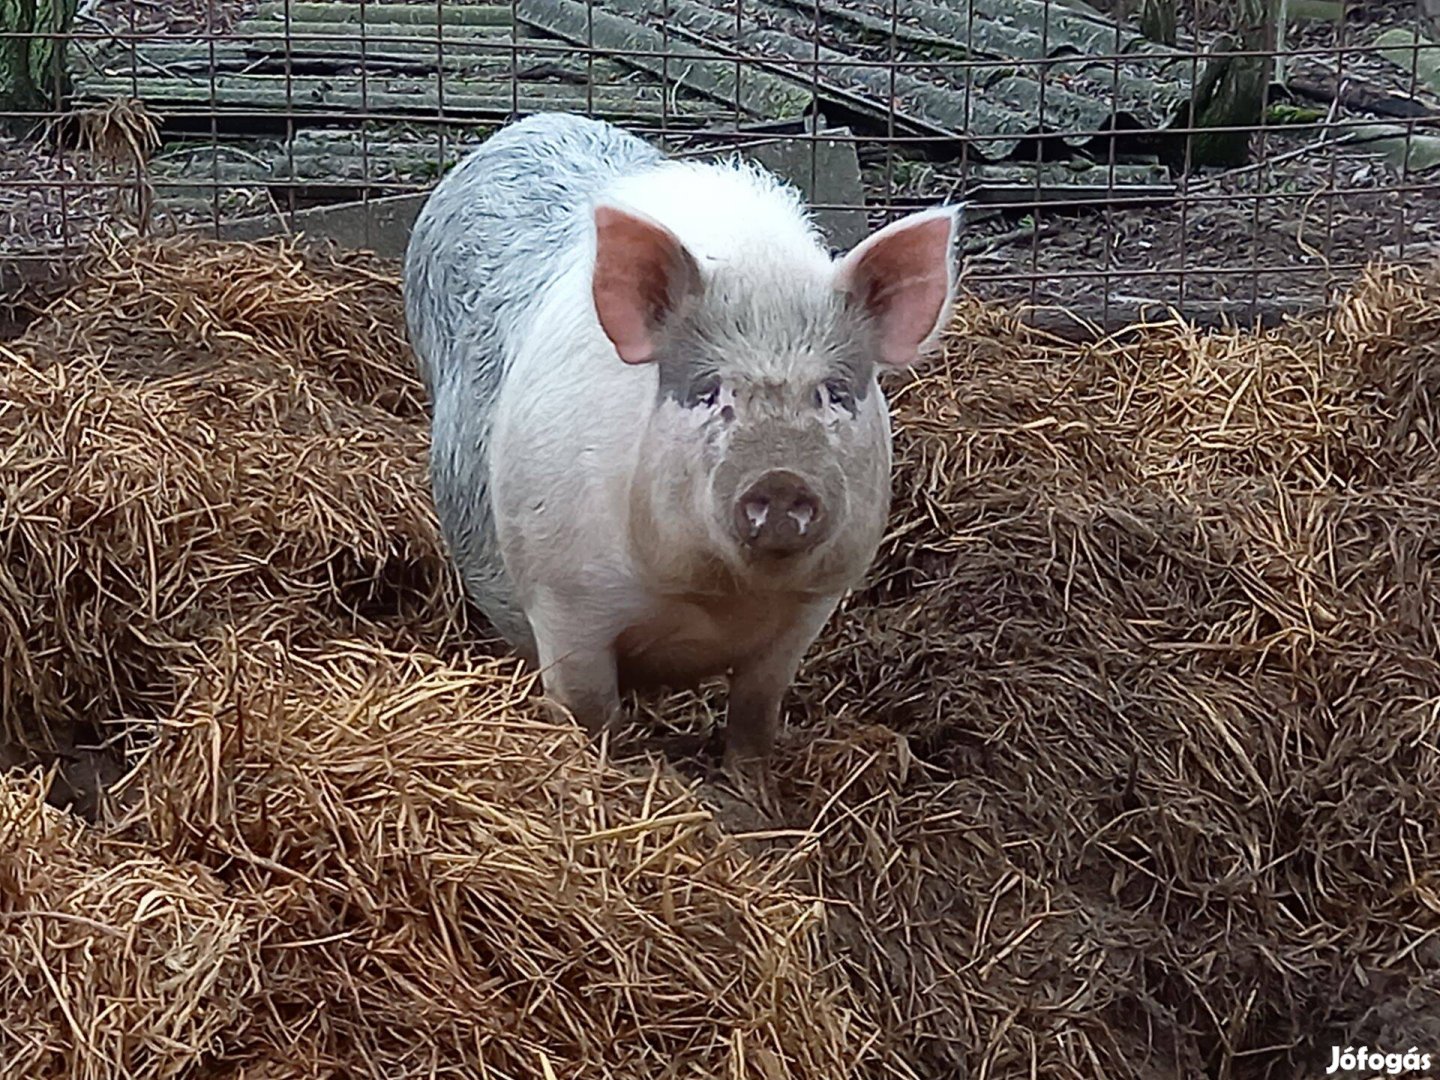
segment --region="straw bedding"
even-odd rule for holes
[[[412,509],[424,501],[424,434],[391,283],[359,259],[308,266],[293,255],[239,260],[220,251],[178,245],[148,249],[142,260],[113,249],[98,253],[92,277],[14,348],[0,352],[0,431],[7,496],[0,517],[0,616],[12,629],[1,640],[3,726],[25,743],[119,716],[157,718],[175,698],[169,669],[213,623],[262,622],[272,635],[287,635],[296,621],[332,619],[355,626],[376,609],[395,620],[444,618],[454,608],[433,522]]]
[[[243,899],[228,895],[221,882],[200,866],[163,859],[152,852],[92,836],[78,819],[44,804],[39,777],[19,777],[0,784],[0,962],[6,999],[3,1068],[7,1076],[108,1080],[115,1075],[154,1078],[182,1076],[201,1059],[200,1047],[241,1025],[247,994],[259,976]]]
[[[1440,273],[1377,268],[1326,317],[1267,334],[1195,334],[1179,323],[1080,348],[1037,339],[994,308],[964,306],[943,360],[892,393],[898,419],[895,524],[870,581],[817,646],[794,694],[777,766],[783,819],[758,836],[712,783],[646,749],[644,727],[603,749],[541,719],[531,678],[468,626],[427,505],[423,407],[404,347],[391,267],[318,251],[173,242],[99,257],[88,280],[0,359],[0,665],[10,744],[121,729],[135,770],[98,827],[41,803],[38,773],[0,778],[0,919],[22,932],[0,935],[1,1060],[7,1075],[297,1077],[1284,1076],[1328,1064],[1331,1044],[1440,1051],[1440,640]],[[646,708],[703,726],[717,697]]]

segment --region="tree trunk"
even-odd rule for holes
[[[1176,10],[1178,0],[1141,0],[1140,25],[1142,33],[1151,40],[1165,45],[1174,46],[1177,40],[1177,26]]]
[[[1217,56],[1202,75],[1192,101],[1193,126],[1197,129],[1258,127],[1263,117],[1273,66],[1273,56]],[[1277,0],[1235,0],[1236,11],[1232,50],[1243,52],[1274,50]],[[1248,163],[1252,131],[1197,130],[1191,137],[1191,164],[1235,167]]]
[[[0,31],[33,36],[0,38],[0,113],[41,112],[59,109],[69,88],[65,59],[65,36],[70,32],[76,9],[76,0],[0,0]],[[37,118],[17,117],[18,126],[30,127]]]
[[[1418,0],[1417,5],[1421,32],[1432,41],[1440,40],[1440,0]]]

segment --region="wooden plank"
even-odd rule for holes
[[[259,162],[331,155],[367,159],[372,169],[384,168],[387,174],[395,172],[398,166],[414,167],[423,162],[431,168],[437,168],[442,145],[449,159],[477,144],[487,129],[480,127],[468,128],[464,139],[449,137],[443,140],[395,134],[381,130],[370,132],[354,129],[300,128],[289,138],[255,138],[236,140],[212,140],[207,137],[176,140],[150,160],[152,178],[183,178],[197,172],[202,178],[210,175],[210,160]]]
[[[386,78],[400,68],[419,75],[435,71],[435,48],[417,42],[399,46],[368,44],[362,54],[360,42],[330,41],[308,42],[252,41],[236,39],[216,42],[212,51],[207,44],[164,42],[138,46],[133,55],[128,48],[113,48],[95,57],[94,69],[105,75],[128,78],[131,74],[183,76],[203,75],[206,83],[211,71],[224,74],[271,74],[283,77],[288,65],[297,74],[319,74],[322,69],[356,68],[363,64],[377,66],[373,74]],[[510,69],[510,49],[500,52],[469,54],[446,50],[444,70],[450,72],[507,74]]]
[[[150,163],[150,175],[156,191],[166,201],[207,194],[215,188],[284,186],[302,194],[323,189],[350,188],[376,191],[411,189],[430,183],[474,145],[469,143],[458,146],[448,139],[443,157],[434,143],[378,139],[361,140],[357,131],[348,138],[313,138],[330,133],[315,129],[301,129],[289,140],[251,140],[242,146],[204,141],[181,142]]]
[[[88,65],[90,71],[104,75],[127,78],[134,74],[170,74],[179,75],[208,74],[213,60],[219,68],[250,63],[254,59],[246,46],[239,42],[217,40],[213,46],[213,54],[208,43],[182,42],[154,42],[136,43],[132,52],[131,43],[115,43],[95,52]]]
[[[364,22],[368,24],[401,24],[434,26],[439,21],[446,25],[485,26],[508,26],[512,24],[511,7],[503,4],[479,5],[449,3],[442,6],[438,12],[435,4],[313,2],[313,0],[297,0],[287,3],[282,0],[267,0],[259,5],[256,13],[259,18],[296,21],[331,22]]]
[[[1031,183],[1008,184],[1001,182],[980,183],[966,190],[966,200],[976,205],[997,206],[1014,211],[1029,211],[1043,207],[1052,211],[1067,209],[1092,213],[1107,208],[1135,209],[1141,207],[1171,206],[1176,200],[1175,184],[1114,186],[1073,181],[1062,183]]]
[[[328,20],[287,20],[272,18],[254,18],[240,23],[232,33],[232,37],[284,40],[311,37],[359,39],[362,33],[368,42],[402,44],[413,42],[430,44],[432,51],[438,40],[445,49],[474,44],[511,42],[514,29],[508,25],[482,25],[438,28],[433,24],[365,23],[332,19]]]
[[[184,192],[210,192],[217,186],[234,187],[264,186],[309,187],[368,187],[378,184],[397,184],[395,169],[379,147],[362,157],[357,146],[353,152],[317,150],[287,152],[282,146],[270,155],[251,158],[216,155],[209,161],[200,161],[185,172],[168,176],[160,170],[152,170],[152,181],[158,194],[163,190],[176,194]]]
[[[1036,164],[1025,162],[987,163],[972,164],[966,169],[963,184],[966,197],[981,201],[1003,201],[1005,197],[1044,202],[1075,199],[1104,201],[1111,192],[1117,201],[1160,198],[1167,201],[1173,200],[1178,186],[1164,165],[1157,162],[1113,164],[1073,160]]]
[[[1113,166],[1102,162],[1079,162],[1063,161],[1036,165],[1024,162],[996,164],[973,164],[966,171],[966,184],[983,183],[1020,185],[1081,183],[1102,186],[1112,182],[1116,186],[1151,186],[1160,185],[1173,189],[1174,184],[1167,169],[1159,163],[1118,163]]]
[[[211,71],[233,74],[284,74],[287,65],[306,69],[296,74],[319,74],[328,68],[342,74],[348,68],[372,64],[381,78],[403,71],[413,74],[430,74],[436,70],[437,52],[434,42],[419,40],[379,43],[354,37],[343,40],[229,40],[215,43],[213,53],[208,43],[170,42],[140,45],[132,56],[129,46],[113,47],[95,57],[98,72],[127,79],[133,72],[156,74],[209,76]],[[618,84],[631,76],[631,69],[604,56],[590,58],[573,50],[547,52],[496,41],[486,42],[447,42],[440,56],[445,73],[487,74],[508,79],[513,67],[518,79],[557,79],[574,83]]]
[[[982,94],[959,95],[949,88],[938,86],[903,72],[858,63],[854,57],[827,47],[818,47],[786,33],[766,30],[746,34],[742,47],[768,56],[783,57],[794,64],[785,66],[796,73],[795,77],[810,82],[813,69],[815,82],[831,91],[848,91],[848,97],[875,118],[884,122],[892,112],[880,103],[893,100],[897,118],[924,132],[956,138],[963,136],[978,117],[983,131],[1012,133],[1015,123],[1012,115],[991,105]]]
[[[516,84],[448,81],[442,98],[431,81],[371,78],[363,84],[359,76],[223,76],[217,78],[214,84],[192,84],[166,78],[87,78],[77,84],[77,104],[97,104],[116,97],[139,95],[153,111],[163,115],[202,115],[216,109],[233,115],[318,116],[339,114],[404,117],[504,119],[514,115],[559,110],[592,113],[626,120],[657,121],[663,117],[679,121],[699,122],[713,115],[713,107],[679,98],[659,87],[641,86],[588,88],[534,83]]]
[[[609,3],[605,9],[588,6],[580,0],[517,0],[517,12],[521,23],[575,44],[592,45],[613,54],[635,68],[660,76],[753,116],[776,120],[803,115],[813,101],[810,92],[790,81],[723,57],[720,53],[678,40],[626,16],[635,10],[623,3]]]

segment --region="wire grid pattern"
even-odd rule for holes
[[[56,108],[0,113],[11,133],[0,145],[0,260],[51,266],[73,256],[96,226],[223,228],[252,214],[292,216],[308,206],[420,192],[500,122],[556,107],[614,120],[680,154],[809,141],[808,188],[817,211],[862,211],[867,228],[934,202],[967,200],[965,284],[971,292],[1069,309],[1102,324],[1157,306],[1250,319],[1318,305],[1371,259],[1423,257],[1440,225],[1440,200],[1427,149],[1440,104],[1427,49],[1395,45],[1397,33],[1424,34],[1414,3],[1353,0],[1340,20],[1287,20],[1258,49],[1237,46],[1231,3],[1177,0],[1177,46],[1149,46],[1123,0],[1086,6],[1074,0],[542,0],[305,3],[300,0],[83,0],[67,39],[70,95],[54,68]],[[1222,58],[1262,57],[1277,65],[1258,124],[1227,128],[1248,138],[1248,160],[1217,165],[1197,161],[1196,145],[1218,132],[1192,123],[1183,104]],[[827,196],[820,142],[854,145],[864,192]],[[162,134],[155,145],[124,103],[139,100]],[[4,30],[0,39],[54,40],[53,32]]]

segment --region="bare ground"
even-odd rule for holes
[[[1147,304],[1174,304],[1202,310],[1238,305],[1270,310],[1323,304],[1371,258],[1409,259],[1427,256],[1440,238],[1440,182],[1434,172],[1415,173],[1394,165],[1377,151],[1336,141],[1363,125],[1384,119],[1352,108],[1332,106],[1274,90],[1271,102],[1293,104],[1292,115],[1309,122],[1267,127],[1252,139],[1257,165],[1237,170],[1198,169],[1182,179],[1173,205],[1060,212],[1015,206],[1000,212],[983,207],[970,226],[966,275],[970,290],[982,296],[1014,298],[1031,304],[1073,307],[1100,319]],[[1341,27],[1313,23],[1289,34],[1289,74],[1312,83],[1330,79],[1420,103],[1440,116],[1440,102],[1407,71],[1372,52],[1353,52],[1389,27],[1415,25],[1414,4],[1400,0],[1359,0]],[[959,169],[940,166],[911,169],[909,183],[892,192],[896,200],[964,186]],[[1221,5],[1198,4],[1201,30],[1209,33],[1224,25]],[[881,188],[883,165],[872,169],[873,187]]]

